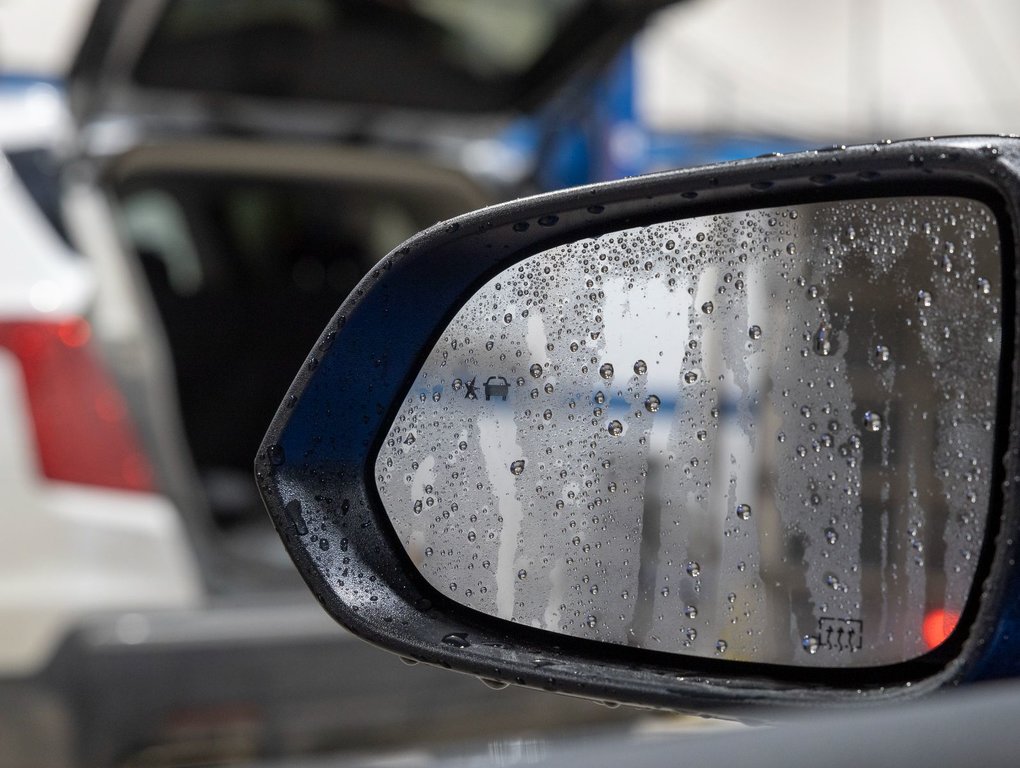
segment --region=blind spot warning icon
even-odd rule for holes
[[[505,377],[499,376],[492,376],[483,384],[485,396],[487,401],[494,397],[499,397],[506,402],[509,390],[509,384]]]

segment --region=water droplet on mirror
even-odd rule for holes
[[[510,313],[506,313],[504,316],[504,320],[507,324],[511,323],[513,319],[513,315]]]
[[[816,331],[814,338],[814,349],[815,353],[821,356],[829,356],[832,351],[832,327],[828,323],[822,322]]]
[[[614,366],[610,363],[603,363],[599,370],[599,373],[602,378],[606,380],[612,379],[614,374]]]
[[[280,444],[274,444],[268,448],[268,458],[272,466],[282,466],[286,461],[284,449]]]
[[[525,580],[527,577],[527,571],[524,569],[520,569],[517,573],[517,578],[520,580]]]
[[[530,366],[529,371],[531,376],[536,379],[541,377],[542,373],[542,366],[536,363]]]
[[[817,638],[813,636],[805,636],[802,638],[801,645],[803,650],[812,655],[816,654],[819,648],[819,642]]]
[[[456,377],[452,382],[452,387],[454,391],[458,391],[462,388],[463,384],[462,380]]]
[[[830,527],[825,529],[824,534],[826,540],[828,544],[835,544],[838,539],[838,534],[834,529]]]
[[[977,279],[977,288],[979,292],[984,295],[990,294],[991,287],[989,281],[982,277]]]
[[[656,395],[652,394],[647,397],[644,403],[644,407],[648,412],[653,413],[659,411],[661,404],[660,398]]]
[[[607,429],[608,433],[615,437],[620,436],[623,432],[623,426],[621,422],[617,420],[613,420],[608,423]]]
[[[917,302],[919,306],[926,307],[932,307],[932,295],[928,291],[924,290],[920,290],[917,294]]]
[[[647,365],[644,360],[638,359],[634,364],[633,369],[636,375],[644,375],[647,371]]]
[[[701,309],[704,314],[708,315],[712,314],[714,310],[714,306],[713,302],[710,301],[703,303]]]
[[[548,421],[552,419],[553,413],[550,409],[546,409],[543,414],[543,418]]]
[[[888,362],[890,358],[890,351],[888,347],[883,345],[877,345],[874,350],[874,356],[876,361],[881,363]]]
[[[700,576],[701,572],[699,563],[695,561],[689,561],[686,567],[686,571],[691,577],[696,578]]]
[[[685,383],[690,384],[697,382],[698,378],[698,374],[694,371],[689,371],[684,374],[684,379]]]
[[[594,629],[597,625],[597,618],[593,615],[588,615],[585,620],[585,624],[590,628]]]
[[[510,468],[510,472],[515,476],[519,476],[523,473],[525,466],[525,460],[519,459],[511,463]]]
[[[725,640],[719,639],[716,643],[715,647],[717,652],[721,654],[726,652],[728,646]]]
[[[467,639],[466,633],[458,632],[454,633],[449,633],[442,638],[442,643],[458,648],[465,648],[470,647],[471,643]]]
[[[738,504],[736,508],[736,513],[739,519],[747,521],[751,516],[751,507],[746,504]]]
[[[762,330],[760,326],[756,325],[752,325],[749,329],[748,333],[750,340],[759,340],[762,335]]]
[[[883,426],[882,418],[880,414],[872,411],[867,411],[864,416],[864,427],[866,431],[873,432],[877,432],[881,430]]]
[[[687,605],[684,610],[684,614],[687,618],[692,619],[697,618],[698,612],[696,606],[692,605]]]

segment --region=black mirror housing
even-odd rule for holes
[[[864,702],[915,695],[971,680],[1020,674],[1014,628],[1020,625],[1017,486],[1015,348],[1017,223],[1020,218],[1020,139],[1000,137],[965,137],[887,143],[770,157],[611,182],[513,201],[440,223],[413,238],[382,260],[348,297],[313,348],[282,403],[255,461],[258,486],[275,526],[302,575],[328,613],[354,633],[411,660],[444,666],[499,684],[517,684],[601,700],[708,713],[760,703],[784,706]],[[412,564],[394,530],[374,482],[374,462],[401,403],[438,336],[479,287],[507,267],[554,246],[662,221],[777,206],[904,195],[943,195],[976,199],[994,211],[1001,235],[1003,331],[992,484],[986,534],[970,598],[950,639],[922,657],[898,664],[860,669],[802,669],[726,659],[686,657],[555,634],[472,611],[431,586]],[[488,396],[505,397],[496,378]]]

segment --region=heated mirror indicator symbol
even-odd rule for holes
[[[856,652],[863,648],[863,622],[858,619],[849,619],[821,618],[819,622],[819,633],[817,639],[819,649],[834,651]]]

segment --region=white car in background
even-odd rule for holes
[[[179,514],[167,497],[157,490],[151,462],[141,443],[137,427],[104,353],[101,338],[112,325],[122,333],[140,333],[145,326],[121,320],[131,309],[95,260],[87,260],[73,249],[42,209],[57,204],[42,197],[57,158],[71,142],[71,123],[61,92],[51,84],[24,82],[0,86],[0,144],[7,158],[0,160],[0,406],[0,480],[4,534],[0,539],[0,670],[9,675],[32,673],[45,665],[72,624],[88,613],[107,608],[195,608],[201,601],[202,591],[195,560]]]

